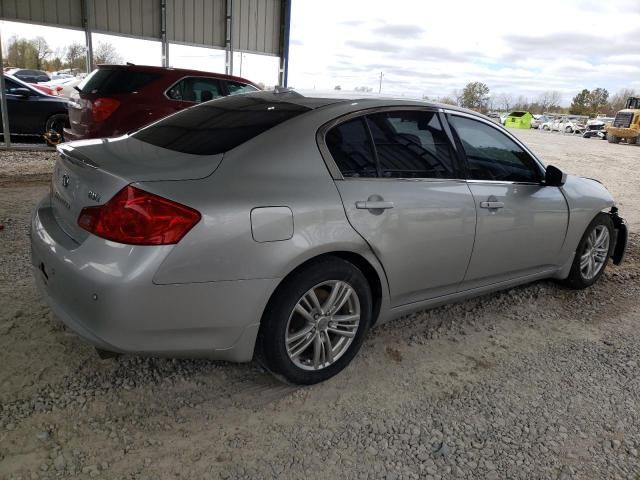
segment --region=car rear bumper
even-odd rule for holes
[[[32,266],[37,286],[54,312],[67,326],[99,349],[116,352],[176,356],[197,356],[238,362],[251,361],[261,315],[269,297],[277,285],[278,279],[267,279],[158,285],[152,283],[153,275],[174,246],[146,247],[124,245],[91,236],[78,245],[60,229],[53,216],[47,199],[38,206],[33,216],[31,228]]]

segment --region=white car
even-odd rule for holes
[[[579,133],[585,129],[585,125],[581,123],[575,118],[560,117],[548,121],[541,124],[540,127],[541,129],[549,131],[558,131],[566,133]]]

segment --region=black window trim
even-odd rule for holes
[[[334,180],[349,181],[406,181],[437,182],[466,181],[465,173],[466,167],[459,154],[457,145],[452,140],[451,130],[443,114],[443,109],[429,106],[409,105],[394,105],[396,106],[373,107],[347,113],[324,124],[319,128],[316,134],[316,142],[326,166]],[[422,111],[436,113],[452,151],[452,160],[457,171],[456,178],[422,178],[382,177],[377,153],[369,126],[367,116],[373,114],[393,111]],[[326,143],[326,135],[330,129],[359,117],[363,117],[370,145],[373,151],[378,177],[344,177],[337,164],[333,158]]]
[[[194,102],[186,100],[180,100],[174,99],[168,96],[168,91],[170,90],[182,81],[188,78],[203,78],[217,81],[220,93],[222,93],[221,97],[215,97],[218,98],[229,96],[226,93],[226,85],[223,85],[223,81],[219,78],[214,76],[192,75],[185,75],[174,82],[162,93],[169,101],[176,102],[185,102],[190,103],[196,105],[203,102]]]
[[[444,110],[447,123],[455,139],[459,156],[463,161],[464,175],[468,183],[508,184],[535,185],[539,186],[544,185],[543,181],[545,176],[546,169],[543,163],[518,139],[503,127],[498,125],[494,122],[490,121],[478,116],[455,110]],[[467,118],[484,124],[504,135],[518,145],[534,162],[538,169],[540,178],[540,182],[523,182],[499,180],[485,180],[469,178],[468,164],[465,152],[460,139],[456,131],[454,126],[449,123],[450,116],[457,116],[463,118]]]

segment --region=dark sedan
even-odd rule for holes
[[[61,136],[52,142],[57,143],[62,139],[63,129],[68,124],[67,105],[67,100],[62,98],[48,95],[34,88],[30,85],[16,78],[5,75],[5,89],[9,118],[10,133],[12,137],[38,136],[42,137],[46,133],[55,132]],[[3,123],[0,118],[0,126]]]

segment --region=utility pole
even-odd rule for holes
[[[383,76],[383,72],[380,72],[379,85],[379,95],[381,92],[382,80]]]

